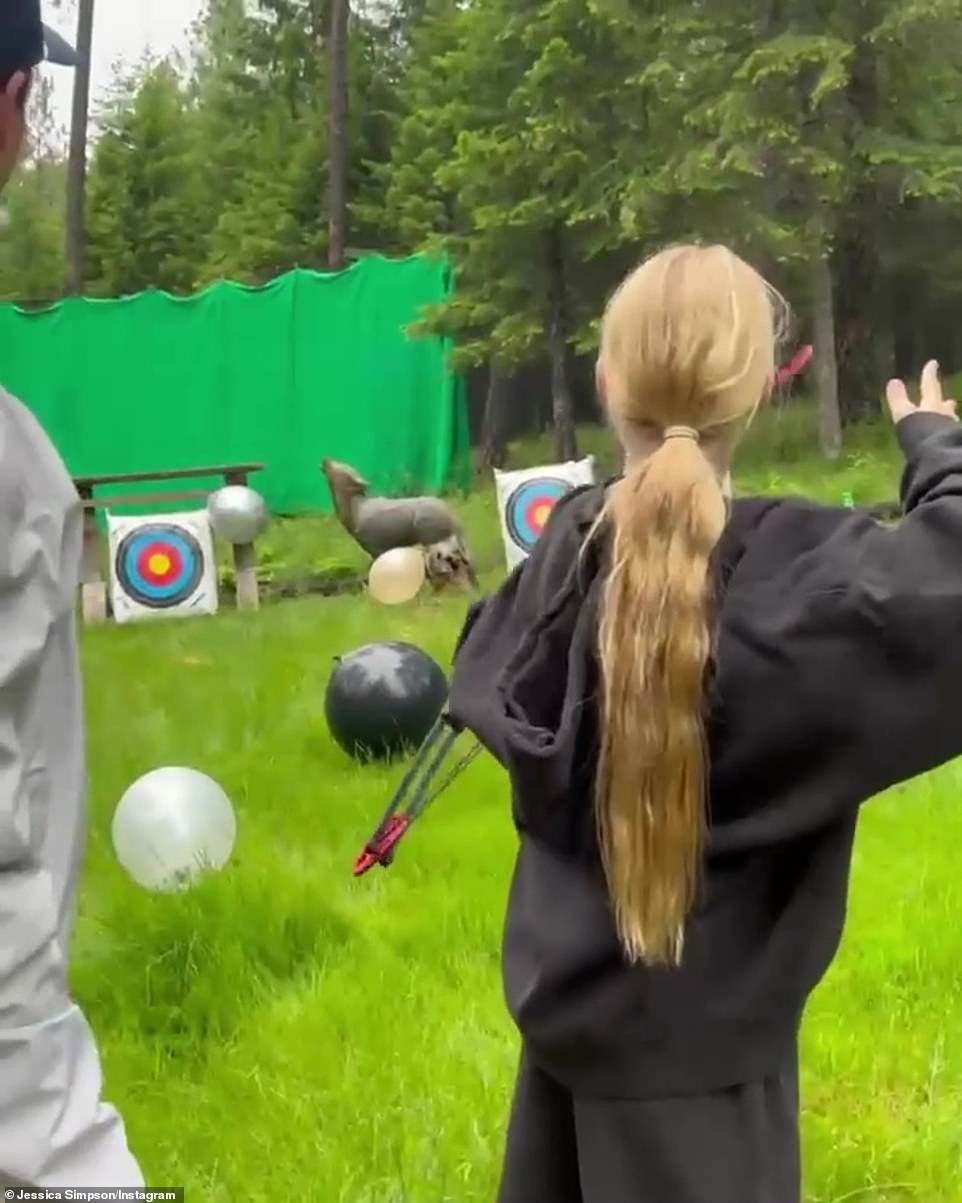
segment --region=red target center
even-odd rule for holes
[[[546,525],[556,503],[556,498],[542,496],[533,498],[525,508],[525,524],[534,532],[540,534]]]
[[[153,586],[162,586],[178,578],[184,569],[181,555],[177,547],[170,543],[156,541],[145,546],[137,558],[137,570],[143,580]]]

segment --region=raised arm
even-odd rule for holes
[[[889,384],[888,397],[906,462],[902,488],[905,516],[895,528],[885,528],[863,514],[834,521],[827,536],[772,577],[749,576],[729,597],[719,655],[718,689],[723,728],[752,730],[753,739],[718,743],[718,768],[724,782],[737,782],[744,799],[765,799],[772,777],[788,783],[779,812],[754,811],[759,840],[779,836],[778,828],[802,830],[962,754],[962,429],[955,419],[954,403],[943,398],[936,364],[926,366],[920,406],[913,406],[901,381]]]

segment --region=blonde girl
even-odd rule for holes
[[[889,402],[905,459],[903,522],[888,530],[861,513],[776,498],[727,499],[725,484],[735,450],[773,380],[780,302],[756,271],[724,247],[679,246],[654,256],[623,281],[605,313],[598,368],[599,395],[627,456],[624,477],[571,495],[557,508],[531,559],[470,616],[456,658],[450,709],[506,766],[520,843],[504,939],[505,994],[523,1046],[499,1203],[797,1203],[801,1196],[797,1036],[806,1001],[835,956],[844,921],[852,846],[860,805],[884,789],[962,752],[962,435],[933,363],[925,369],[918,408],[899,381],[889,385]]]

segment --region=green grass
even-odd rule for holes
[[[331,745],[323,719],[324,688],[334,655],[376,638],[416,641],[447,665],[464,601],[430,599],[398,612],[377,608],[361,597],[273,605],[256,616],[88,631],[84,640],[92,785],[90,846],[73,960],[75,988],[101,1040],[110,1098],[120,1105],[152,1184],[187,1186],[189,1203],[492,1203],[517,1047],[500,998],[499,937],[514,844],[500,770],[479,760],[418,827],[391,870],[354,883],[349,868],[401,771],[354,767]],[[952,766],[869,806],[859,836],[850,920],[842,955],[812,1004],[804,1036],[806,1179],[811,1201],[962,1201],[962,834],[962,767]],[[112,810],[124,788],[142,772],[166,763],[186,763],[214,775],[232,795],[240,818],[236,856],[228,869],[182,897],[153,897],[129,883],[113,859],[108,835]],[[765,426],[746,453],[741,486],[802,489],[836,501],[847,488],[863,501],[891,497],[897,486],[897,459],[871,430],[860,434],[850,460],[829,472],[792,449],[790,417]],[[354,555],[331,522],[317,520],[278,525],[268,550],[280,565],[318,565]],[[470,535],[489,581],[501,573],[493,498],[482,491],[464,506]]]

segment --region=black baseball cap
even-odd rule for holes
[[[0,72],[7,73],[30,69],[45,60],[62,66],[76,66],[78,61],[76,51],[58,33],[41,23],[40,0],[0,0]]]

